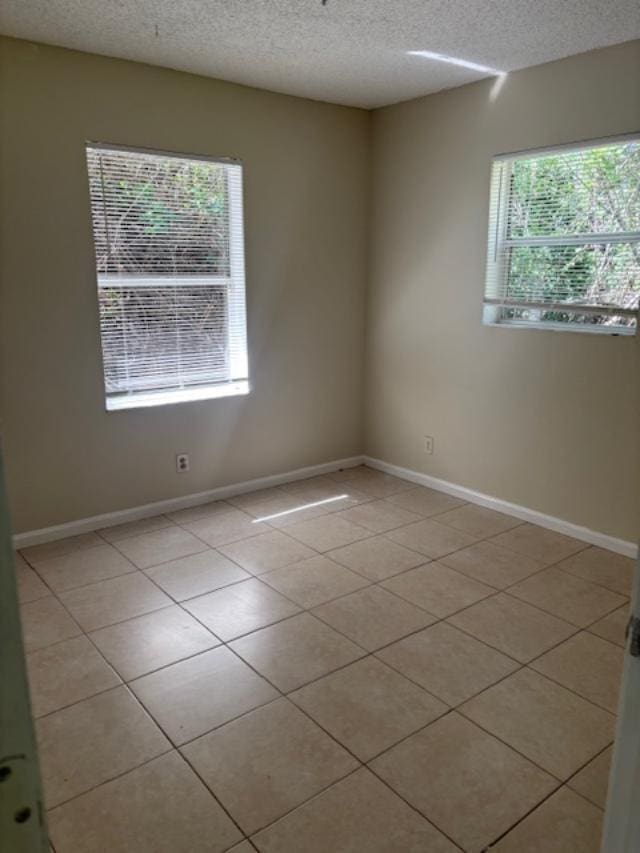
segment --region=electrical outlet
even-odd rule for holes
[[[189,462],[189,458],[188,454],[184,453],[177,453],[176,456],[176,468],[177,472],[181,473],[189,471],[190,466]]]
[[[432,455],[434,451],[434,437],[426,435],[424,437],[424,452],[429,455]]]

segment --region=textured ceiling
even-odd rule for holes
[[[299,96],[367,108],[378,107],[480,79],[486,73],[407,53],[412,50],[424,50],[459,58],[505,72],[640,37],[640,2],[636,0],[325,0],[230,0],[0,0],[0,32],[8,35],[178,69]]]

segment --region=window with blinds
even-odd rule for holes
[[[492,167],[488,257],[484,309],[484,323],[516,325],[634,335],[637,325],[640,291],[640,137],[628,138],[495,158]]]
[[[104,375],[107,409],[121,409],[248,393],[242,195],[242,166],[236,162],[136,150],[90,143],[86,148],[95,250]]]

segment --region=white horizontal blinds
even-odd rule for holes
[[[620,142],[496,159],[493,164],[490,215],[488,264],[485,304],[493,308],[493,319],[550,323],[573,323],[632,328],[636,325],[640,296],[640,140],[633,139]]]
[[[88,145],[87,154],[97,270],[103,358],[107,399],[138,393],[235,382],[247,379],[241,165]]]
[[[228,317],[229,327],[229,363],[230,375],[233,380],[248,379],[248,364],[246,334],[245,273],[244,260],[244,228],[242,170],[240,166],[229,166],[227,170],[227,188],[229,199],[229,275],[232,286],[229,291]]]

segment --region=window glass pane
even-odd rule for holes
[[[228,275],[230,267],[228,197],[225,167],[220,164],[118,151],[102,150],[88,160],[91,196],[95,199],[93,221],[97,272],[135,275],[180,275],[197,274]]]
[[[498,157],[493,163],[492,174],[484,322],[529,324],[629,333],[636,328],[640,297],[640,139],[628,137],[623,140],[544,152]]]
[[[603,306],[615,305],[622,308],[637,309],[640,293],[640,245],[627,243],[603,243],[597,244],[537,246],[518,246],[508,249],[505,256],[508,279],[507,294],[509,298],[530,301],[578,302],[582,305]]]
[[[640,171],[640,142],[632,142],[537,157],[514,159],[511,174],[507,237],[512,238],[628,232],[640,231],[640,195],[638,191]]]
[[[103,351],[106,391],[112,393],[193,385],[226,379],[229,368],[229,353],[227,329],[227,288],[218,286],[200,287],[106,287],[99,290],[101,324],[105,343]]]
[[[87,158],[95,249],[105,388],[108,408],[127,408],[126,398],[144,397],[146,405],[155,391],[165,403],[170,393],[191,391],[201,400],[208,386],[212,397],[227,396],[231,391],[220,392],[222,384],[246,394],[248,370],[247,362],[242,199],[242,167],[236,163],[88,145]]]

